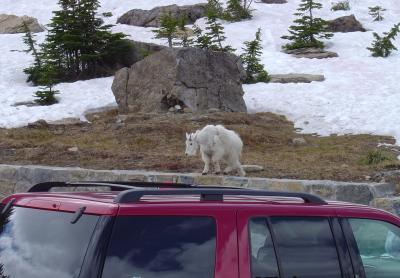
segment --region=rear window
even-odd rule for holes
[[[117,217],[102,277],[107,278],[123,277],[148,278],[210,278],[214,276],[216,233],[216,225],[214,219],[209,217],[158,216]]]
[[[33,278],[70,278],[79,276],[84,256],[99,216],[83,215],[76,224],[70,224],[73,217],[73,213],[47,211],[17,207],[13,207],[6,215],[0,218],[0,277],[20,278],[24,278],[28,277]]]

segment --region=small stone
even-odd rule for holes
[[[28,128],[48,128],[49,125],[45,120],[41,119],[39,120],[28,124]]]
[[[221,110],[216,108],[211,108],[206,111],[209,113],[216,113],[221,112]]]
[[[344,164],[341,165],[342,168],[348,168],[349,166],[349,165],[344,163]]]
[[[68,148],[68,151],[71,152],[78,152],[79,150],[79,148],[75,146],[75,147]]]
[[[179,111],[183,109],[182,108],[180,105],[176,105],[174,106],[175,110]]]
[[[371,181],[371,176],[367,176],[369,175],[365,176],[365,180],[369,181],[370,179]]]
[[[264,170],[264,167],[263,167],[259,165],[243,165],[244,170],[248,173],[252,172],[252,173],[256,172],[260,172]]]
[[[304,138],[300,137],[292,139],[292,141],[293,145],[298,146],[302,146],[307,144],[307,142]]]
[[[171,112],[175,112],[175,108],[174,107],[170,107],[168,111]]]
[[[117,116],[117,120],[116,123],[123,123],[128,119],[128,115],[124,114],[121,114]]]

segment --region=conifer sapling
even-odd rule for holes
[[[289,50],[294,49],[305,48],[309,47],[324,48],[324,43],[317,39],[329,39],[334,35],[328,31],[328,22],[320,18],[315,17],[313,13],[315,9],[321,9],[323,5],[314,0],[302,0],[297,10],[298,12],[294,14],[300,17],[293,22],[297,24],[290,26],[288,30],[290,34],[281,38],[289,40],[294,42],[289,43],[282,47]]]
[[[387,10],[385,9],[380,6],[376,6],[374,7],[369,7],[369,14],[372,16],[374,21],[382,21],[384,19],[383,16],[383,12]]]
[[[380,36],[375,32],[374,31],[373,35],[375,39],[372,44],[372,47],[368,47],[367,49],[371,51],[373,57],[387,57],[393,52],[391,51],[397,50],[397,49],[393,43],[392,40],[394,40],[400,31],[400,23],[398,23],[388,32],[384,32],[383,35],[385,36]]]
[[[158,38],[167,38],[169,47],[173,47],[173,42],[174,34],[178,31],[178,27],[184,30],[185,20],[184,18],[177,19],[171,15],[171,12],[167,13],[169,14],[164,14],[161,18],[161,24],[160,28],[153,31],[156,35],[155,37]]]
[[[261,38],[261,31],[260,27],[256,33],[256,36],[254,40],[244,42],[245,46],[246,47],[242,48],[244,52],[241,56],[246,72],[247,76],[245,82],[247,84],[259,82],[268,82],[270,78],[267,72],[264,67],[260,62],[260,57],[262,53]]]

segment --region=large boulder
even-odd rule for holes
[[[210,51],[193,48],[168,48],[147,57],[128,68],[124,68],[116,73],[112,87],[120,112],[141,112],[148,113],[168,111],[172,107],[178,105],[195,113],[204,113],[210,110],[241,112],[246,112],[246,107],[243,97],[242,81],[245,79],[246,75],[240,59],[234,54]]]
[[[365,32],[366,30],[361,24],[355,17],[354,15],[348,15],[350,16],[345,16],[329,21],[328,20],[329,27],[329,31],[334,32],[356,32],[358,31]]]
[[[21,16],[21,17],[13,15],[4,14],[0,14],[0,34],[6,34],[23,33],[24,31],[23,23],[25,22],[27,24],[28,28],[32,33],[36,33],[44,31],[44,28],[39,24],[37,19],[32,17],[26,16]]]
[[[187,24],[192,24],[198,19],[205,16],[206,6],[208,4],[202,3],[199,4],[182,6],[175,5],[156,7],[150,10],[134,9],[127,12],[117,19],[117,23],[137,26],[148,27],[160,27],[161,19],[164,14],[168,14],[170,13],[172,17],[176,18],[187,17]]]
[[[139,61],[142,60],[148,56],[164,49],[168,47],[160,45],[157,44],[144,42],[136,41],[131,40],[132,46],[131,51],[128,56],[128,57],[125,58],[125,64],[126,66],[130,66]]]

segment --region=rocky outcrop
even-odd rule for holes
[[[270,83],[310,83],[315,81],[320,82],[325,80],[325,79],[324,75],[301,74],[300,74],[277,74],[273,75],[270,75]]]
[[[206,8],[206,4],[201,3],[199,4],[182,6],[174,5],[156,7],[150,10],[134,9],[129,11],[123,15],[119,19],[118,17],[117,23],[137,26],[148,27],[159,27],[160,25],[161,19],[164,14],[171,14],[172,17],[177,18],[187,17],[187,24],[193,24],[198,18],[204,17]]]
[[[151,43],[136,41],[131,41],[132,45],[131,51],[128,57],[126,57],[125,61],[127,65],[132,65],[137,62],[142,60],[148,56],[162,50],[166,48],[166,46]]]
[[[282,4],[287,3],[287,0],[262,0],[259,2],[263,3],[270,4]]]
[[[297,58],[321,59],[338,57],[338,54],[334,52],[328,51],[323,50],[318,48],[301,48],[299,49],[289,50],[285,50],[284,52],[293,56]]]
[[[26,16],[21,16],[21,17],[13,15],[4,14],[0,14],[0,34],[7,34],[22,33],[24,32],[23,23],[25,22],[32,33],[36,33],[44,31],[44,28],[39,24],[37,19],[32,17]]]
[[[365,32],[366,30],[361,24],[355,17],[354,15],[348,15],[350,16],[345,16],[329,21],[328,20],[329,26],[329,31],[334,32],[356,32],[358,31]]]
[[[193,48],[168,48],[147,57],[128,68],[124,68],[116,73],[112,87],[120,112],[165,112],[176,105],[189,109],[195,113],[202,113],[212,109],[218,109],[222,111],[247,112],[243,96],[242,82],[246,75],[240,59],[234,54],[210,51]]]

